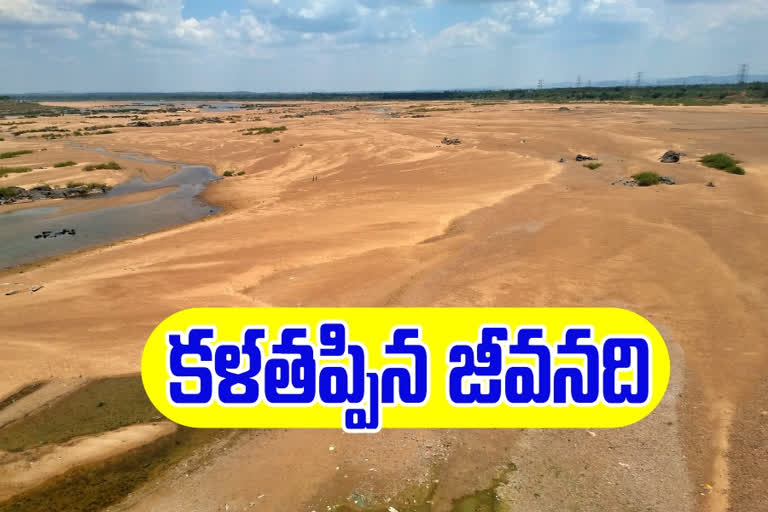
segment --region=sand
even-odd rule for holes
[[[760,482],[768,473],[765,427],[767,366],[768,244],[768,106],[660,107],[625,105],[578,105],[563,113],[554,105],[511,104],[480,106],[457,101],[454,111],[431,112],[427,118],[390,118],[380,107],[402,112],[409,104],[361,104],[359,111],[284,120],[282,110],[154,115],[154,119],[234,115],[240,122],[155,128],[121,128],[117,134],[87,137],[80,141],[118,151],[136,151],[161,159],[247,172],[210,185],[204,198],[227,212],[192,224],[0,274],[0,281],[45,285],[39,293],[0,296],[0,397],[33,380],[137,372],[143,343],[156,324],[177,310],[198,306],[620,306],[647,316],[680,354],[673,359],[673,397],[633,431],[601,431],[596,442],[585,432],[455,431],[389,431],[376,436],[351,437],[335,431],[256,432],[189,478],[175,475],[132,496],[129,509],[240,510],[256,502],[261,510],[314,510],[359,488],[394,496],[410,481],[440,480],[433,510],[448,510],[453,499],[487,486],[500,466],[517,461],[520,473],[498,492],[510,502],[546,510],[625,510],[625,495],[641,510],[755,510],[768,496]],[[701,167],[695,159],[709,152],[732,152],[744,163],[745,177]],[[678,185],[637,188],[610,185],[616,180],[647,169],[676,178]],[[56,142],[6,140],[0,150],[46,146],[57,159],[85,160],[80,151]],[[287,126],[280,134],[245,137],[236,131],[246,126]],[[592,485],[583,472],[627,472],[611,484]],[[597,155],[604,166],[593,172],[572,159],[578,153]],[[669,148],[686,153],[681,164],[660,164],[657,159]],[[343,446],[346,472],[328,454],[328,444]],[[41,161],[40,152],[0,162],[8,166]],[[347,104],[308,104],[294,111],[346,108]],[[537,445],[549,447],[550,465],[536,460]],[[80,117],[66,116],[44,124],[80,123]],[[462,138],[461,146],[440,145],[444,136]],[[262,485],[253,485],[254,475],[266,475]],[[96,119],[93,124],[127,121]]]

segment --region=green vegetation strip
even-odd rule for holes
[[[287,128],[284,126],[279,126],[277,127],[255,127],[239,130],[243,132],[243,135],[255,135],[272,134],[270,133],[285,131]]]
[[[89,183],[72,181],[66,184],[66,188],[70,188],[85,187],[88,191],[95,189],[101,189],[105,191],[111,190],[112,187],[104,183],[92,182]]]
[[[206,445],[229,434],[221,431],[193,429],[180,427],[176,433],[164,437],[151,444],[94,465],[78,468],[37,488],[0,504],[0,512],[44,512],[57,511],[80,512],[97,512],[119,502],[143,484],[159,477],[162,473],[190,456],[197,457],[201,449]]]
[[[162,417],[147,398],[139,376],[126,376],[95,381],[90,383],[33,414],[0,428],[0,450],[11,451],[20,451],[51,443],[62,443],[79,436],[94,434],[130,425],[149,422]]]
[[[745,171],[742,167],[738,166],[740,162],[729,155],[724,153],[718,153],[714,154],[709,154],[704,156],[699,160],[702,164],[708,167],[726,171],[726,172],[739,175],[744,175]]]
[[[17,150],[19,151],[14,151],[10,152],[0,153],[0,159],[5,159],[14,157],[22,155],[34,153],[33,152],[32,150]]]
[[[636,180],[639,186],[649,186],[656,185],[660,182],[661,176],[654,172],[647,171],[632,175],[632,178]]]
[[[40,381],[29,384],[18,391],[7,397],[0,402],[0,411],[7,407],[16,402],[36,391],[46,384],[48,381]]]
[[[0,167],[0,177],[4,177],[8,174],[23,173],[29,172],[33,169],[29,167]]]
[[[54,164],[53,167],[55,168],[59,168],[77,165],[76,162],[72,161],[66,161],[64,162],[59,162]]]
[[[595,170],[599,168],[604,164],[596,162],[590,162],[592,163],[584,164],[584,167],[588,168],[592,170]]]
[[[83,170],[87,172],[97,170],[119,170],[123,168],[117,163],[113,161],[111,161],[107,163],[97,164],[93,164],[85,166]]]

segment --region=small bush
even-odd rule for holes
[[[76,162],[72,161],[66,161],[64,162],[59,162],[54,164],[53,167],[55,168],[59,168],[77,165]]]
[[[639,186],[648,186],[657,185],[660,181],[661,176],[654,172],[647,171],[633,175],[632,178],[636,180]]]
[[[280,141],[280,139],[278,138],[274,139],[273,138],[273,143],[279,143]]]
[[[583,166],[592,170],[595,170],[601,167],[604,164],[597,162],[591,162],[583,165]]]
[[[0,159],[4,159],[11,158],[17,156],[34,153],[33,152],[32,150],[20,150],[18,151],[9,152],[1,153],[0,155]]]
[[[117,163],[113,161],[109,161],[111,162],[99,164],[93,164],[85,166],[83,170],[89,172],[95,170],[119,170],[123,168]]]
[[[232,171],[225,171],[223,174],[223,176],[228,177],[230,177],[234,175],[234,172]]]
[[[5,139],[1,137],[0,138],[0,142],[4,141]]]
[[[236,175],[239,176],[245,175],[245,172],[243,171],[238,172]]]
[[[87,185],[83,182],[69,181],[66,185],[67,188],[75,188]]]
[[[739,161],[724,153],[717,153],[713,154],[704,155],[700,160],[702,164],[708,167],[726,171],[733,174],[744,175],[745,173],[744,169],[738,166]]]

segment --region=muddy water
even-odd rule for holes
[[[173,187],[168,193],[149,201],[88,211],[74,214],[55,216],[61,207],[47,205],[41,200],[41,207],[19,210],[0,214],[0,269],[35,261],[68,252],[110,243],[187,223],[215,213],[218,209],[203,202],[198,197],[208,183],[219,178],[210,167],[186,165],[169,177],[156,182],[146,182],[140,177],[114,187],[105,197],[129,194],[166,187]],[[45,231],[58,232],[64,229],[75,229],[76,235],[61,235],[54,238],[35,238],[35,235]],[[148,157],[121,154],[116,156],[154,163],[164,163]],[[67,200],[88,202],[88,198]]]

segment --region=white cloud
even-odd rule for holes
[[[46,26],[68,26],[83,23],[85,19],[81,13],[67,9],[61,9],[56,6],[55,2],[39,0],[1,0],[0,5],[0,25],[11,25],[23,27]]]

